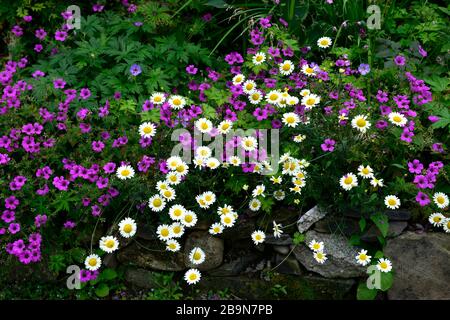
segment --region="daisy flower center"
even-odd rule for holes
[[[174,99],[173,102],[174,105],[180,105],[181,104],[181,100],[179,99]]]
[[[353,178],[349,176],[350,177],[346,177],[344,181],[345,184],[351,184],[353,182]]]
[[[282,68],[284,71],[288,71],[290,68],[290,64],[284,64]]]
[[[437,216],[436,215],[433,219],[433,221],[437,223],[441,222],[441,217]]]
[[[305,69],[306,73],[313,73],[313,69],[309,67]]]
[[[358,127],[364,127],[366,124],[366,120],[362,119],[364,118],[359,118],[361,119],[358,119],[356,123]]]
[[[197,279],[197,275],[195,273],[191,273],[189,276],[189,278],[192,282],[193,281]]]
[[[388,267],[386,262],[382,262],[381,261],[380,266],[382,269],[386,269]]]
[[[153,132],[151,131],[153,131],[151,127],[145,127],[143,130],[144,133],[149,134]]]
[[[157,207],[161,206],[162,202],[161,199],[156,199],[153,201],[153,205],[156,207]]]
[[[189,223],[192,222],[193,218],[191,215],[187,215],[185,218],[185,221]]]
[[[94,265],[95,267],[97,263],[97,259],[93,258],[89,259],[89,262],[88,262],[90,266],[94,267]]]
[[[444,197],[440,196],[438,197],[436,198],[438,199],[436,199],[439,204],[443,204],[445,201]]]
[[[124,176],[128,176],[130,173],[131,172],[127,169],[123,169],[125,170],[122,170],[121,175]]]
[[[193,256],[193,259],[196,260],[200,260],[201,258],[201,253],[199,252],[195,252]]]
[[[161,235],[165,237],[167,237],[169,234],[169,230],[167,229],[162,229],[161,231]]]
[[[111,239],[109,240],[105,243],[105,246],[109,248],[113,248],[115,244],[115,241]]]
[[[394,206],[396,204],[396,200],[394,199],[389,199],[388,201],[389,205]]]
[[[127,224],[123,227],[123,231],[127,233],[130,233],[132,231],[132,227],[131,224]]]
[[[393,121],[396,122],[401,122],[402,120],[403,119],[399,116],[397,115],[393,117]]]

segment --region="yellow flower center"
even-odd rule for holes
[[[380,264],[380,268],[383,269],[387,269],[388,266],[386,262],[381,262]]]
[[[311,105],[315,104],[315,99],[311,98],[307,99],[306,103],[307,105]]]
[[[193,218],[191,215],[186,215],[185,217],[185,221],[189,223],[192,222]]]
[[[122,176],[126,176],[130,175],[130,170],[126,169],[122,170],[121,174]]]
[[[161,234],[163,237],[167,237],[169,234],[169,230],[167,229],[163,229],[161,230]]]
[[[363,168],[362,171],[362,173],[366,175],[369,174],[369,169],[367,168]]]
[[[270,100],[274,101],[278,99],[278,95],[274,93],[272,94],[271,94],[269,98]]]
[[[145,127],[143,130],[143,131],[145,134],[149,134],[152,133],[153,129],[150,127]]]
[[[397,115],[393,117],[393,121],[396,122],[401,122],[402,120],[403,119],[399,116]]]
[[[162,97],[160,96],[155,96],[154,99],[155,102],[161,102],[162,101]]]
[[[224,220],[225,223],[227,224],[231,223],[231,218],[227,217],[225,217]]]
[[[130,233],[132,230],[133,229],[131,224],[126,224],[125,226],[124,224],[123,231],[126,233]]]
[[[396,200],[391,198],[391,199],[388,200],[388,202],[390,206],[394,206],[396,204]]]
[[[195,273],[191,273],[189,276],[189,278],[192,282],[193,281],[197,279],[197,275]]]
[[[356,121],[356,125],[359,127],[364,127],[366,124],[366,120],[362,118],[360,118]]]
[[[109,239],[105,244],[106,247],[109,248],[113,248],[115,244],[115,241],[111,239]]]
[[[97,259],[95,258],[90,258],[88,262],[89,265],[93,267],[97,265]]]
[[[203,130],[207,130],[209,127],[207,123],[205,122],[204,121],[201,125],[201,127]]]
[[[309,67],[308,66],[305,70],[305,72],[309,74],[313,73],[313,69]]]
[[[153,206],[158,207],[162,205],[162,203],[161,199],[157,198],[153,200]]]
[[[212,230],[216,233],[218,233],[220,230],[220,228],[218,227],[216,227]]]
[[[181,227],[179,226],[175,226],[173,229],[173,233],[178,234],[181,232]]]
[[[283,71],[289,71],[291,66],[289,66],[291,65],[287,63],[282,66]]]
[[[351,184],[353,182],[353,178],[350,176],[349,176],[345,178],[344,183],[347,184]]]
[[[177,98],[173,100],[173,104],[179,106],[177,105],[181,105],[181,100]]]
[[[246,85],[246,89],[249,90],[253,89],[253,84],[249,83]]]
[[[196,251],[193,256],[193,259],[196,260],[200,260],[201,258],[201,253],[197,251]]]
[[[261,235],[257,234],[256,236],[255,234],[255,239],[259,241],[260,239],[261,241]]]
[[[175,250],[176,248],[176,244],[174,243],[170,243],[169,246],[170,249]]]
[[[257,57],[256,55],[256,60],[257,62],[261,62],[263,60],[263,56],[262,55],[258,55]]]
[[[164,192],[164,196],[168,198],[170,198],[172,196],[172,192],[169,190],[165,190]]]
[[[444,197],[440,196],[438,196],[437,199],[436,199],[439,204],[443,204],[445,201]]]
[[[328,40],[324,39],[323,40],[322,39],[320,43],[323,47],[324,46],[328,45]]]
[[[259,93],[256,93],[252,94],[252,99],[254,100],[258,100],[260,96],[260,94]]]

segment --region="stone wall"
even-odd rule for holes
[[[220,237],[208,235],[208,223],[199,223],[197,228],[188,233],[182,247],[184,251],[176,253],[166,252],[153,233],[144,226],[140,226],[137,237],[124,246],[115,256],[109,257],[104,261],[112,266],[119,264],[126,265],[126,279],[132,287],[150,289],[153,285],[151,279],[152,272],[160,270],[181,272],[191,267],[187,256],[193,246],[199,246],[205,251],[207,259],[200,267],[203,277],[198,286],[203,291],[211,290],[215,291],[227,289],[235,299],[355,299],[357,286],[360,280],[367,278],[366,268],[357,264],[355,258],[357,249],[349,245],[349,236],[359,232],[359,214],[349,213],[342,217],[333,217],[315,207],[300,217],[297,211],[291,208],[280,208],[277,212],[277,222],[292,226],[290,231],[299,231],[305,234],[305,243],[295,246],[288,234],[276,239],[269,233],[264,244],[254,246],[249,235],[257,228],[267,224],[266,217],[248,216],[240,219],[239,224],[223,233]],[[380,294],[376,299],[450,299],[450,288],[448,284],[450,279],[450,234],[427,232],[423,227],[409,224],[410,214],[406,211],[386,212],[390,220],[389,224],[388,243],[384,253],[392,260],[395,274],[393,286],[386,295]],[[328,259],[324,264],[318,264],[313,258],[311,250],[305,245],[312,239],[324,242]],[[376,227],[371,227],[361,237],[367,243],[376,243],[379,232]],[[287,290],[287,295],[279,294],[273,288],[277,283]]]

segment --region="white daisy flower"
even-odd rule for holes
[[[298,134],[300,135],[295,135],[293,138],[294,142],[299,143],[303,142],[306,138],[306,136],[302,134]]]
[[[164,103],[166,99],[164,93],[156,92],[152,94],[150,98],[150,102],[155,105],[159,105]]]
[[[294,64],[289,60],[285,60],[285,61],[279,64],[279,72],[283,75],[289,75],[293,72],[294,68]]]
[[[179,251],[181,247],[178,241],[174,239],[170,239],[166,241],[166,250],[169,251],[173,252],[177,252]]]
[[[186,209],[181,205],[173,205],[169,210],[169,215],[172,220],[178,221],[182,219],[186,211]]]
[[[242,86],[243,88],[243,92],[247,94],[252,94],[256,89],[256,85],[255,81],[251,80],[248,80],[244,82]]]
[[[309,94],[305,96],[304,96],[301,101],[301,104],[305,106],[305,108],[309,110],[318,104],[319,104],[321,99],[320,96],[319,96],[315,94]]]
[[[135,173],[134,169],[131,166],[127,165],[123,165],[119,167],[118,168],[116,171],[116,175],[119,179],[123,180],[130,179],[134,177]]]
[[[160,195],[154,195],[149,199],[148,204],[151,210],[155,212],[159,212],[163,210],[165,208],[166,202]]]
[[[310,241],[309,245],[308,245],[310,249],[316,252],[325,250],[324,249],[324,245],[323,242],[319,242],[314,239]]]
[[[249,102],[252,104],[256,105],[261,102],[263,98],[263,94],[259,91],[258,90],[254,90],[251,94],[248,95]]]
[[[113,236],[103,236],[99,241],[99,248],[107,253],[111,253],[117,250],[119,245],[119,242],[117,238]]]
[[[171,187],[167,187],[167,188],[161,191],[160,194],[163,197],[168,201],[171,201],[175,199],[176,198],[176,194],[174,189]]]
[[[443,228],[446,233],[450,233],[450,218],[446,218],[443,222],[442,224]]]
[[[241,161],[239,157],[237,156],[232,156],[228,159],[228,163],[229,163],[234,166],[239,166],[241,163]]]
[[[276,90],[271,90],[273,91],[268,92],[266,96],[266,101],[271,104],[276,104],[280,102],[282,98],[282,94],[280,91]]]
[[[318,252],[314,252],[313,255],[314,258],[318,263],[323,264],[327,259],[327,258],[326,254],[322,251],[316,251]]]
[[[434,213],[430,215],[428,220],[433,226],[437,227],[442,225],[445,219],[445,216],[443,214],[439,213]]]
[[[294,106],[300,103],[299,98],[298,98],[294,96],[290,96],[286,98],[286,104],[290,106]]]
[[[264,197],[265,195],[264,196],[265,186],[263,185],[257,185],[253,191],[252,190],[252,195],[255,199],[257,196],[261,196]]]
[[[90,254],[92,255],[87,256],[85,260],[85,268],[91,271],[95,271],[99,269],[102,263],[101,259],[98,255],[94,254]]]
[[[192,264],[198,265],[204,262],[206,256],[204,252],[201,248],[197,247],[194,247],[191,251],[189,255],[189,259]]]
[[[285,192],[282,190],[275,190],[273,194],[274,198],[278,201],[280,201],[284,200],[285,196]]]
[[[302,73],[308,76],[315,76],[316,74],[316,70],[315,72],[314,68],[310,67],[308,64],[304,64],[302,67]]]
[[[222,233],[224,229],[223,225],[219,223],[216,223],[212,224],[209,230],[209,233],[213,235],[217,235]]]
[[[236,218],[234,214],[230,213],[231,214],[227,214],[221,215],[220,220],[221,218],[221,224],[225,227],[231,227],[235,224]]]
[[[195,284],[200,281],[201,277],[201,274],[199,270],[195,269],[190,269],[185,273],[184,277],[185,281],[190,285]]]
[[[320,48],[325,49],[331,46],[332,42],[332,39],[328,37],[322,37],[317,40],[317,44]]]
[[[180,221],[185,227],[191,227],[195,226],[198,220],[197,216],[193,211],[187,210],[186,210],[184,215],[183,216]]]
[[[390,112],[388,116],[390,122],[395,125],[400,127],[404,127],[405,126],[407,122],[407,118],[404,115],[397,112]]]
[[[354,187],[358,186],[358,180],[356,176],[352,173],[349,173],[340,178],[340,185],[344,190],[348,191],[352,189]]]
[[[187,164],[184,162],[181,163],[181,164],[176,167],[175,171],[181,176],[185,176],[189,172],[189,168]]]
[[[195,120],[195,125],[198,130],[203,133],[208,133],[212,130],[213,126],[212,122],[209,120],[205,118],[201,118],[196,121]]]
[[[238,85],[242,84],[245,80],[245,76],[242,74],[239,74],[235,75],[232,79],[233,85]]]
[[[370,184],[374,187],[383,187],[384,185],[383,179],[378,179],[374,177],[373,176],[370,182]]]
[[[178,156],[170,156],[166,161],[167,165],[170,170],[176,170],[177,167],[183,163],[183,160]]]
[[[400,199],[394,195],[389,195],[385,197],[384,202],[387,208],[392,209],[392,210],[397,209],[400,207],[401,203]]]
[[[254,231],[251,235],[251,237],[255,245],[257,245],[264,242],[266,237],[263,231],[257,230],[258,231]]]
[[[178,95],[174,95],[169,98],[168,102],[171,108],[177,110],[182,109],[185,105],[186,103],[186,99],[183,97]]]
[[[157,235],[160,240],[165,241],[170,239],[173,237],[170,226],[166,224],[161,224],[163,225],[158,226],[157,231],[156,230]]]
[[[241,144],[245,151],[251,151],[255,150],[258,146],[258,142],[257,139],[251,136],[249,136],[242,138],[241,143]]]
[[[122,237],[127,238],[133,237],[136,233],[137,229],[136,221],[130,218],[125,218],[118,224],[119,228],[119,231]]]
[[[225,121],[220,122],[218,126],[218,131],[222,134],[226,134],[231,130],[233,126],[233,122],[232,122],[229,120],[223,120]]]
[[[369,165],[365,166],[364,165],[360,165],[358,168],[358,175],[362,177],[364,179],[368,179],[373,178],[373,170]]]
[[[257,52],[252,58],[252,61],[254,65],[260,65],[266,61],[266,57],[265,53],[261,52]]]
[[[184,227],[181,223],[177,222],[173,222],[169,227],[170,227],[170,231],[174,239],[175,238],[179,238],[183,236],[184,232]]]
[[[380,258],[376,266],[379,271],[384,272],[386,273],[391,271],[392,269],[392,264],[390,260],[384,258]]]
[[[178,185],[181,181],[181,179],[182,175],[175,171],[171,172],[169,172],[166,176],[166,180],[168,184],[173,185]]]
[[[441,192],[438,192],[433,195],[433,199],[434,203],[438,206],[438,208],[442,209],[446,208],[449,204],[449,197],[445,194]]]
[[[153,123],[149,122],[143,122],[139,127],[139,133],[142,137],[149,138],[153,137],[156,133],[156,127]]]
[[[162,192],[160,191],[165,190],[169,187],[169,183],[166,181],[158,181],[156,185],[156,188],[158,192]]]
[[[307,96],[311,94],[311,91],[307,89],[304,89],[300,91],[300,95],[303,97]]]
[[[220,166],[220,162],[217,158],[213,157],[211,157],[207,159],[205,165],[207,167],[210,169],[215,169],[219,167]]]
[[[212,153],[211,149],[209,147],[205,146],[199,146],[195,151],[196,156],[200,158],[204,158],[205,159],[211,157]]]
[[[362,249],[356,256],[355,258],[358,264],[365,266],[371,262],[371,256],[367,255],[367,250]]]
[[[222,207],[219,207],[217,210],[217,212],[219,215],[228,214],[234,213],[234,210],[232,206],[226,204]]]
[[[300,118],[299,117],[296,113],[290,112],[288,113],[283,114],[283,117],[282,122],[289,127],[295,128],[298,124],[300,122]]]
[[[257,199],[256,198],[252,199],[249,203],[249,209],[256,212],[257,211],[259,210],[261,206],[261,202]]]
[[[371,123],[367,120],[367,116],[363,115],[358,115],[352,119],[351,123],[352,127],[357,129],[362,133],[364,133],[371,127]]]

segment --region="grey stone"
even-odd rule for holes
[[[344,235],[348,237],[352,235],[360,232],[360,228],[357,220],[352,219],[341,216],[328,216],[323,219],[319,221],[314,224],[314,230],[318,232],[325,233],[330,233]]]
[[[411,212],[406,210],[387,210],[383,212],[388,216],[388,217],[390,221],[406,221],[410,220],[411,216]],[[353,211],[345,211],[344,216],[351,218],[358,219],[358,220],[362,217],[367,218],[365,219],[370,219],[370,215],[369,213],[363,214],[359,212]]]
[[[311,230],[306,233],[305,244],[295,248],[293,252],[297,259],[307,270],[318,273],[324,277],[329,278],[349,278],[363,276],[365,275],[366,269],[357,263],[355,257],[358,251],[349,244],[347,239],[341,235],[320,233]],[[308,248],[307,245],[313,239],[320,242],[321,240],[324,244],[324,251],[327,255],[327,259],[323,264],[319,264],[313,257],[313,251]]]
[[[407,222],[403,221],[392,221],[390,222],[389,223],[389,227],[387,235],[387,238],[393,238],[398,236],[407,228],[408,224]],[[381,233],[378,228],[377,226],[373,225],[361,236],[361,240],[374,243],[378,241],[377,237],[381,235]]]
[[[212,276],[231,276],[238,275],[244,272],[251,264],[256,263],[260,259],[260,255],[250,252],[243,255],[238,258],[223,264],[217,268],[208,271],[208,274]]]
[[[450,234],[440,233],[423,233],[419,234],[412,232],[406,232],[398,237],[389,241],[384,251],[385,255],[392,261],[393,269],[395,273],[393,286],[388,292],[388,298],[392,300],[450,300],[450,294],[449,284],[450,280]]]
[[[293,207],[278,207],[274,206],[272,209],[272,215],[261,215],[257,221],[258,226],[263,229],[272,229],[273,224],[273,220],[280,224],[284,226],[283,231],[289,233],[295,229],[295,223],[298,219],[299,212],[297,208]],[[289,225],[293,225],[290,227],[285,227]],[[272,218],[276,216],[276,219]]]
[[[284,274],[300,275],[303,274],[299,262],[291,255],[286,257],[286,255],[278,254],[277,254],[275,258],[275,271]]]
[[[125,279],[132,287],[137,288],[150,289],[154,288],[156,284],[153,279],[155,279],[153,277],[155,273],[154,272],[143,269],[137,268],[128,268],[125,272]]]
[[[309,210],[303,215],[298,219],[297,226],[299,232],[302,233],[306,232],[313,224],[322,219],[326,216],[327,213],[323,210],[322,210],[316,205],[311,209]]]
[[[222,264],[223,258],[224,244],[223,239],[211,236],[208,232],[204,231],[197,231],[189,234],[186,240],[184,248],[184,259],[186,267],[193,268],[197,268],[202,271],[209,270],[216,268]],[[199,265],[195,265],[190,262],[189,255],[191,251],[194,247],[198,247],[202,249],[205,253],[205,261]]]
[[[241,218],[240,216],[237,220],[236,225],[231,228],[226,228],[223,233],[221,237],[221,238],[226,239],[235,240],[239,240],[247,238],[251,241],[250,239],[251,237],[251,233],[255,231],[255,220],[252,218]]]
[[[273,248],[274,251],[281,254],[286,255],[289,253],[290,249],[290,247],[288,246],[282,246],[274,245]]]
[[[266,236],[265,242],[266,244],[275,245],[279,245],[283,246],[284,245],[288,245],[292,244],[292,239],[289,235],[285,234],[283,234],[278,238],[274,237],[273,234],[269,234],[267,235]]]
[[[128,246],[120,250],[117,255],[117,258],[120,263],[127,265],[134,265],[141,268],[148,269],[152,269],[166,271],[180,271],[185,269],[183,253],[177,252],[174,253],[166,251],[162,245],[155,242],[143,241],[142,243],[134,242]]]

